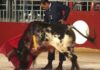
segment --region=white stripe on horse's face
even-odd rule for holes
[[[53,35],[52,33],[48,32],[46,32],[46,38],[48,39],[48,43],[60,52],[66,52],[67,51],[67,47],[70,47],[72,45],[72,41],[73,41],[72,37],[68,36],[70,35],[65,34],[63,38],[64,39],[59,39],[60,35],[55,34]]]

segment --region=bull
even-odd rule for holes
[[[18,43],[18,47],[17,49],[15,48],[9,52],[7,56],[8,56],[8,57],[10,61],[15,54],[16,56],[17,57],[19,61],[19,65],[14,69],[17,70],[27,70],[30,66],[29,67],[30,59],[31,57],[34,63],[36,58],[41,52],[48,51],[52,48],[54,48],[65,55],[67,57],[68,57],[72,64],[71,69],[72,70],[79,70],[79,66],[77,62],[77,57],[75,53],[74,54],[75,40],[75,35],[73,31],[70,27],[69,25],[61,24],[62,23],[53,24],[49,24],[44,22],[38,21],[34,21],[33,23],[32,21],[24,32],[20,39]]]

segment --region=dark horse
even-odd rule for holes
[[[17,66],[15,70],[27,70],[29,68],[29,64],[30,56],[34,62],[36,58],[41,52],[45,51],[48,51],[53,48],[57,49],[58,51],[62,53],[67,57],[69,58],[72,63],[71,70],[79,70],[79,67],[77,61],[77,57],[74,53],[74,50],[73,49],[75,45],[75,35],[73,31],[72,32],[72,28],[71,30],[68,25],[63,24],[59,23],[55,24],[50,24],[44,22],[36,21],[33,22],[31,22],[23,34],[20,40],[19,41],[18,47],[17,49],[13,49],[8,55],[9,61],[13,56],[15,53],[20,63],[18,67]]]

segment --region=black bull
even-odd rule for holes
[[[32,56],[34,62],[36,58],[41,52],[45,51],[49,50],[48,51],[53,48],[55,48],[50,42],[50,36],[49,38],[48,34],[51,34],[53,37],[58,39],[60,44],[61,42],[63,45],[63,40],[65,37],[66,34],[70,39],[71,37],[70,45],[69,45],[63,49],[65,50],[66,48],[66,51],[61,50],[57,49],[60,52],[64,54],[65,54],[65,56],[69,58],[72,63],[71,70],[79,70],[79,67],[77,61],[77,56],[75,55],[73,50],[75,41],[75,35],[73,31],[71,30],[73,29],[69,29],[69,27],[67,25],[58,23],[56,24],[50,24],[43,22],[37,21],[35,21],[29,24],[29,25],[23,34],[20,40],[18,45],[18,49],[15,49],[8,54],[9,60],[10,60],[14,53],[15,54],[16,54],[18,58],[20,63],[18,68],[15,69],[17,70],[22,69],[27,70],[29,61],[29,58],[30,60],[29,56]],[[36,40],[33,40],[33,36],[36,37]],[[35,44],[38,43],[37,45]],[[64,46],[59,46],[62,47]],[[37,43],[34,43],[35,42]]]

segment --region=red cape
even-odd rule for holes
[[[4,54],[6,57],[8,53],[15,48],[18,48],[18,43],[21,37],[21,34],[7,41],[2,45],[0,47],[0,53]],[[12,64],[16,67],[18,67],[19,63],[19,61],[16,54],[11,58],[11,60]],[[30,60],[28,64],[30,65],[28,66],[29,68],[32,62],[32,56],[30,54]]]

